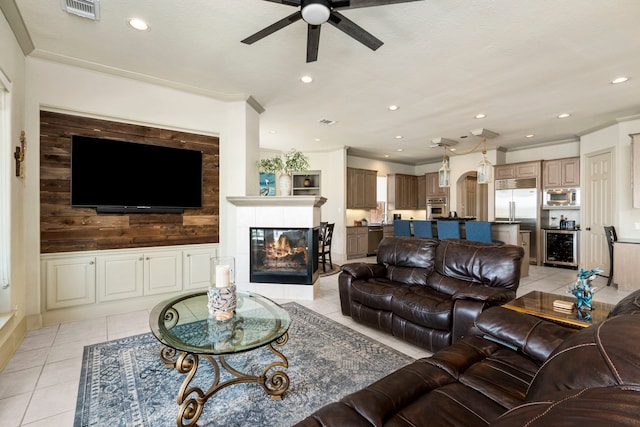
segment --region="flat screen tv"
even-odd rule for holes
[[[71,205],[75,207],[95,207],[99,212],[180,213],[187,208],[202,208],[202,152],[194,150],[175,148],[77,135],[73,135],[71,149]]]

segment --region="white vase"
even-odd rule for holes
[[[292,178],[290,174],[286,174],[282,173],[279,178],[279,185],[280,195],[283,196],[291,196],[292,190]]]

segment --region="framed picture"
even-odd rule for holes
[[[259,194],[262,196],[275,196],[275,173],[259,173],[259,180],[260,190]]]

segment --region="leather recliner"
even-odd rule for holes
[[[520,279],[521,263],[524,252],[522,247],[510,245],[501,245],[455,239],[440,240],[427,238],[387,237],[382,240],[378,248],[377,263],[354,263],[343,265],[339,280],[339,290],[342,313],[351,317],[357,322],[372,326],[431,351],[435,351],[459,340],[468,335],[479,313],[490,306],[502,304],[515,298]]]
[[[419,359],[360,390],[322,408],[296,425],[296,427],[341,427],[345,426],[392,427],[446,426],[451,427],[506,427],[521,426],[538,427],[561,426],[582,427],[639,426],[640,420],[640,291],[636,291],[618,303],[605,321],[578,331],[525,314],[500,307],[492,307],[481,313],[476,323],[475,334],[437,352],[432,357]]]

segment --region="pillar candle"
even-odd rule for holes
[[[230,282],[230,266],[226,265],[217,265],[215,268],[216,287],[221,288],[229,286]]]

